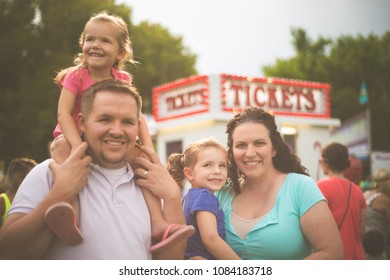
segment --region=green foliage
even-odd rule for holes
[[[390,150],[390,102],[390,32],[386,32],[382,37],[372,34],[365,37],[361,35],[355,37],[348,35],[341,36],[334,41],[320,37],[317,41],[313,41],[307,37],[305,31],[301,29],[292,29],[293,45],[296,51],[296,55],[289,59],[277,59],[276,64],[263,67],[264,75],[330,83],[331,87],[332,116],[344,120],[353,116],[369,107],[371,114],[372,150]],[[359,104],[359,98],[360,86],[363,81],[366,81],[369,101],[367,106]]]
[[[49,0],[0,0],[0,50],[1,54],[0,59],[0,158],[8,163],[11,159],[21,156],[29,156],[40,162],[48,157],[48,143],[52,138],[52,132],[57,122],[56,113],[60,89],[52,82],[57,72],[72,65],[75,57],[80,51],[78,40],[85,24],[91,15],[103,10],[120,16],[128,23],[136,58],[141,62],[137,67],[127,68],[134,76],[134,81],[139,87],[144,96],[144,100],[150,100],[151,89],[159,84],[195,73],[194,67],[196,57],[183,47],[181,38],[172,37],[168,31],[161,27],[145,24],[139,26],[133,26],[131,20],[131,8],[123,4],[117,5],[114,0],[71,0],[67,1]]]
[[[196,60],[196,55],[192,54],[188,49],[183,46],[182,37],[175,37],[171,35],[167,29],[157,24],[151,24],[147,22],[141,22],[138,26],[134,26],[131,32],[135,57],[139,64],[128,67],[128,71],[134,75],[134,84],[138,87],[140,92],[143,97],[143,111],[147,112],[151,112],[151,100],[153,87],[181,78],[196,74],[195,66]]]

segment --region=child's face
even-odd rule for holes
[[[188,180],[193,188],[206,188],[212,191],[217,191],[221,189],[224,185],[227,179],[228,170],[227,169],[227,155],[226,151],[213,147],[209,147],[200,151],[197,156],[197,160],[196,164],[192,167],[186,169],[185,173]]]
[[[113,24],[108,22],[91,22],[86,25],[84,32],[84,40],[82,48],[84,57],[88,67],[97,68],[101,69],[106,67],[111,68],[117,60],[121,59],[123,55],[118,40],[118,32],[119,32]]]

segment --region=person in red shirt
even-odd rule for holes
[[[330,209],[338,225],[343,242],[344,250],[344,258],[352,260],[359,259],[365,259],[364,251],[362,242],[365,232],[365,226],[366,204],[363,193],[359,186],[345,177],[344,173],[350,166],[348,150],[345,146],[339,143],[331,143],[323,148],[321,152],[320,164],[327,178],[321,179],[317,182],[318,186],[327,200]]]

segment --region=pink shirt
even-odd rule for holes
[[[76,97],[75,107],[72,116],[76,124],[77,122],[77,117],[80,111],[81,100],[83,95],[86,90],[94,84],[94,82],[90,76],[87,68],[79,68],[70,71],[66,74],[62,82],[61,81],[61,86],[67,89],[73,93]],[[130,85],[132,81],[132,76],[126,72],[113,67],[112,70],[112,76],[116,79],[122,80],[128,82]],[[58,123],[53,133],[54,139],[63,133]]]

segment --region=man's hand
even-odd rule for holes
[[[52,192],[56,194],[56,196],[61,197],[65,201],[70,202],[84,187],[87,183],[88,175],[90,171],[90,164],[92,160],[91,157],[86,155],[85,153],[88,146],[86,142],[84,142],[76,148],[71,154],[61,165],[57,164],[54,160],[51,161],[49,167],[53,174],[53,187]]]

